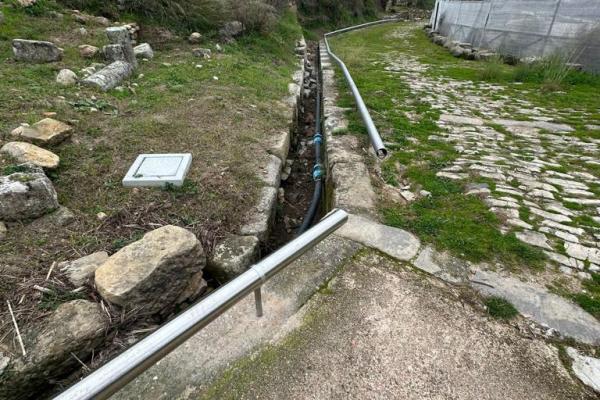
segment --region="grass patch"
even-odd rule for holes
[[[499,223],[498,219],[481,200],[473,196],[455,193],[442,196],[436,196],[419,200],[406,208],[391,207],[383,210],[385,222],[389,225],[413,231],[422,239],[433,243],[439,248],[448,250],[471,261],[476,262],[499,260],[508,266],[516,267],[524,265],[534,268],[542,268],[545,258],[543,252],[518,240],[513,234],[503,235],[498,229]]]
[[[514,318],[518,315],[518,311],[510,302],[503,298],[499,297],[489,297],[484,300],[484,303],[487,309],[487,313],[494,318],[506,320]]]

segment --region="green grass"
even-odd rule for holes
[[[385,132],[384,140],[392,143],[393,152],[381,167],[382,180],[396,187],[401,179],[407,179],[416,190],[423,189],[431,193],[433,197],[420,200],[405,207],[394,204],[382,204],[382,214],[387,224],[412,231],[422,239],[444,249],[475,262],[499,260],[512,267],[528,266],[539,269],[543,264],[545,257],[541,251],[521,242],[512,234],[503,235],[499,230],[500,221],[478,197],[464,195],[464,185],[469,182],[488,182],[475,175],[462,183],[437,177],[436,173],[450,165],[459,155],[451,144],[428,139],[433,135],[439,135],[441,131],[436,122],[441,112],[420,99],[420,95],[413,93],[403,79],[384,70],[381,64],[373,66],[373,62],[382,60],[382,54],[391,53],[400,56],[407,54],[419,58],[422,62],[431,64],[430,73],[445,73],[454,78],[477,80],[478,70],[462,66],[466,61],[454,58],[447,51],[432,44],[417,28],[409,40],[395,40],[389,35],[398,28],[398,24],[388,24],[335,37],[331,41],[332,48],[347,64],[380,132]],[[367,140],[362,120],[355,111],[349,111],[349,133],[363,136]],[[338,79],[340,95],[340,106],[354,108],[354,101],[343,79]],[[397,170],[397,164],[402,166],[402,175]],[[408,114],[417,116],[414,120],[408,118]],[[502,64],[502,74],[505,68]]]
[[[386,224],[415,232],[421,239],[433,243],[440,249],[446,249],[473,262],[499,260],[507,266],[517,267],[524,265],[535,268],[542,268],[545,258],[543,252],[518,240],[512,233],[504,235],[498,230],[499,222],[495,214],[489,211],[486,205],[478,198],[457,193],[443,195],[435,195],[430,198],[424,198],[404,208],[396,207],[383,208],[383,213]]]
[[[503,298],[499,297],[489,297],[484,300],[484,303],[487,308],[487,313],[494,318],[506,320],[511,319],[517,316],[518,312],[514,306],[509,302]]]

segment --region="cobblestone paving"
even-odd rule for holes
[[[467,184],[467,194],[481,196],[489,207],[503,222],[503,231],[516,230],[517,237],[524,242],[542,248],[564,273],[578,275],[583,278],[589,278],[587,271],[600,271],[600,228],[593,226],[600,223],[600,179],[598,175],[600,139],[579,138],[571,133],[575,130],[567,124],[555,122],[555,117],[575,110],[551,110],[536,106],[525,100],[508,97],[503,86],[427,76],[427,66],[404,54],[396,58],[389,53],[384,68],[392,74],[399,74],[414,93],[441,113],[438,123],[443,132],[429,137],[430,141],[450,142],[461,155],[436,175],[453,180],[463,180],[478,176],[493,181],[496,185],[480,184]],[[574,165],[579,167],[566,169],[564,165]]]

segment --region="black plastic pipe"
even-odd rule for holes
[[[313,137],[313,142],[315,154],[315,163],[313,169],[313,178],[315,185],[312,199],[310,205],[297,234],[303,234],[312,224],[317,214],[321,200],[323,189],[323,168],[321,156],[321,146],[323,142],[323,137],[321,133],[321,102],[320,79],[320,55],[318,46],[317,45],[315,62],[313,66],[316,78],[316,100],[315,123],[315,133]]]

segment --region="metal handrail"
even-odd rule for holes
[[[55,400],[71,400],[106,399],[165,356],[253,291],[256,297],[257,314],[262,316],[262,307],[260,288],[265,282],[343,225],[347,221],[348,215],[344,210],[333,210],[321,221],[309,230],[267,257],[236,278],[190,308],[151,334],[56,397]]]
[[[375,25],[392,22],[398,22],[398,18],[390,18],[382,20],[366,23],[341,29],[324,34],[324,40],[328,54],[335,60],[342,70],[355,99],[358,110],[366,127],[374,150],[378,157],[385,158],[388,154],[387,150],[375,125],[359,91],[347,67],[341,59],[331,51],[327,38],[331,36]]]

